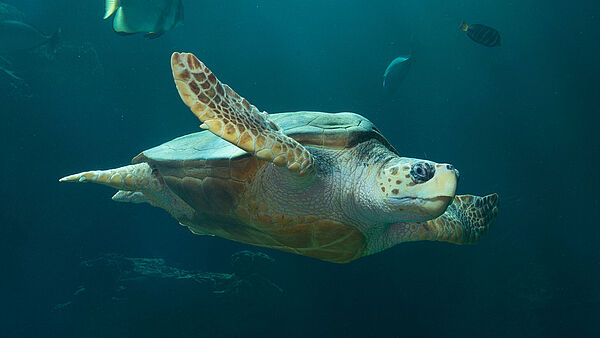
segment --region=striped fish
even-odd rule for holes
[[[493,47],[501,45],[501,40],[500,33],[495,29],[485,25],[481,24],[475,24],[469,25],[465,22],[463,22],[460,29],[466,32],[468,37],[477,43],[481,44],[488,47]]]
[[[104,20],[110,17],[115,13],[113,21],[113,28],[116,33],[123,34],[146,33],[145,37],[152,39],[159,37],[164,33],[182,24],[183,22],[183,7],[182,0],[105,0],[105,13]]]

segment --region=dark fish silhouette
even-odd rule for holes
[[[51,50],[55,50],[58,43],[60,30],[58,30],[52,35],[46,35],[42,33],[35,28],[28,24],[20,21],[8,20],[0,21],[0,54],[10,53],[20,51],[31,49],[47,44],[49,44]]]
[[[485,25],[481,24],[475,24],[469,25],[465,22],[463,22],[460,28],[467,33],[467,36],[477,43],[481,44],[488,47],[493,47],[501,45],[501,40],[500,33],[495,29]]]
[[[383,87],[390,92],[396,92],[399,86],[402,81],[406,76],[411,66],[412,62],[412,55],[410,54],[404,56],[400,56],[394,59],[388,66],[385,71],[383,78]]]

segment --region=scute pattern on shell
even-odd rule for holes
[[[302,175],[312,170],[313,160],[310,154],[300,143],[285,135],[277,125],[270,120],[267,112],[261,112],[238,94],[227,85],[220,82],[210,70],[192,54],[182,53],[173,53],[171,61],[173,75],[179,94],[184,102],[203,123],[202,127],[261,159],[272,162],[279,166],[285,166],[290,170]]]

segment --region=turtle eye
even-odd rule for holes
[[[431,179],[435,174],[435,168],[432,164],[425,162],[418,162],[411,167],[410,173],[412,180],[416,183],[422,183],[427,181]]]

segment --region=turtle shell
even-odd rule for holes
[[[300,217],[289,217],[285,215],[272,215],[256,199],[248,194],[248,187],[252,184],[257,170],[266,163],[206,130],[180,137],[144,152],[134,158],[133,163],[146,162],[159,171],[161,177],[169,188],[197,212],[191,219],[177,219],[196,234],[210,234],[249,244],[279,249],[334,262],[345,262],[361,257],[364,247],[364,236],[352,226],[309,215]],[[306,146],[334,149],[350,148],[367,140],[376,139],[396,154],[394,149],[369,120],[355,113],[304,112],[270,114],[272,121],[279,125],[284,133]]]
[[[334,149],[350,148],[361,142],[374,138],[378,140],[396,154],[397,152],[374,125],[374,124],[364,117],[354,113],[330,113],[301,111],[295,112],[269,114],[271,120],[281,127],[284,133],[304,145]],[[247,152],[224,140],[208,131],[202,131],[180,137],[145,151],[134,159],[132,163],[147,162],[195,161],[202,160],[233,160],[241,157],[250,156]]]

